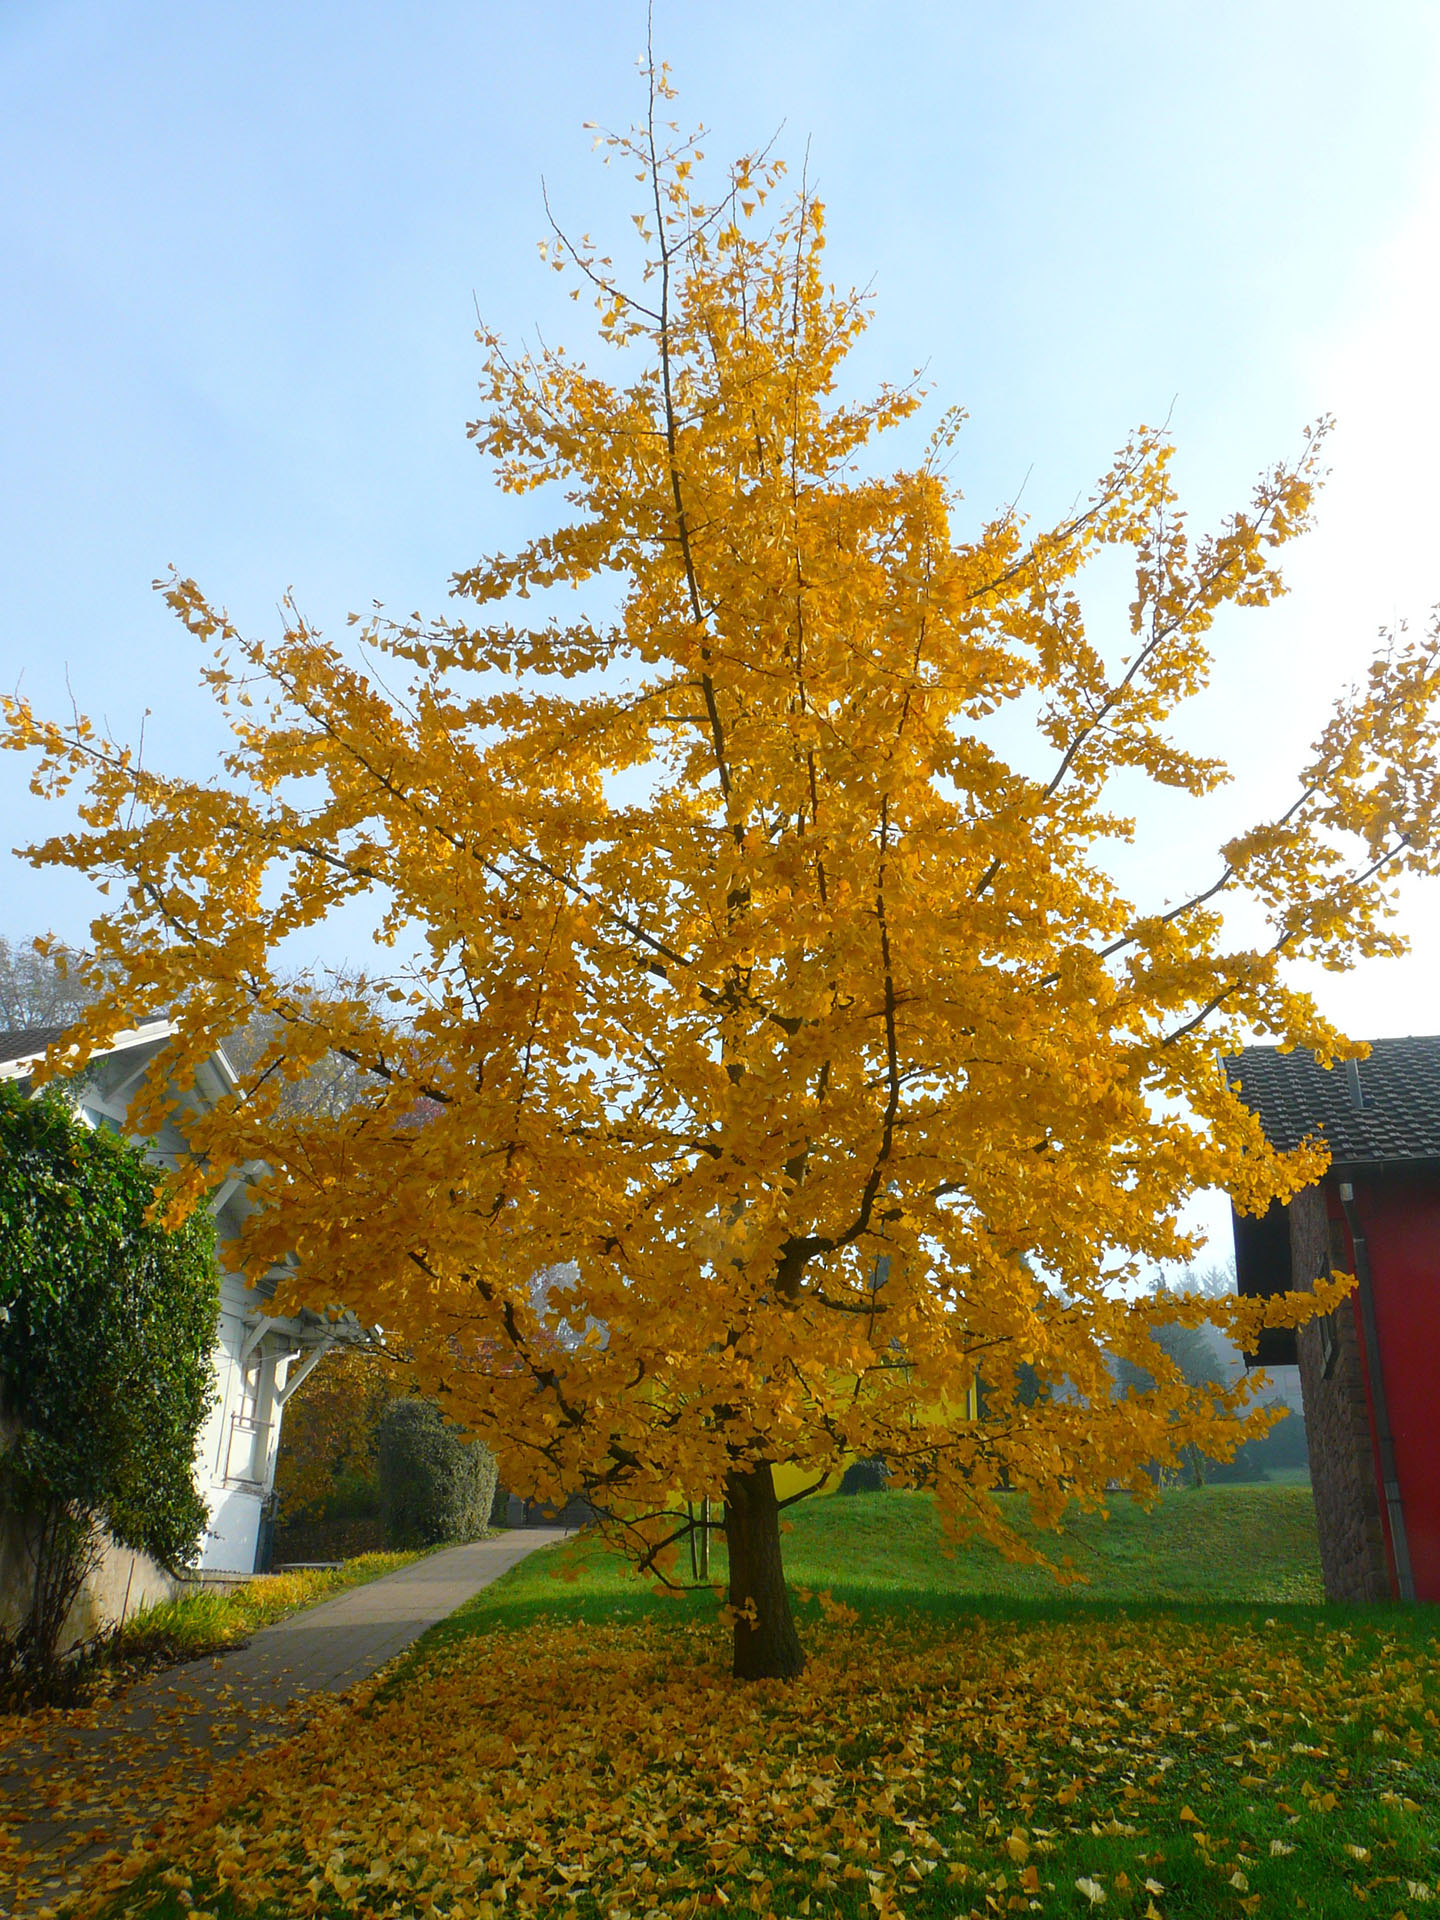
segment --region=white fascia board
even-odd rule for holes
[[[221,1047],[217,1047],[211,1054],[207,1063],[221,1082],[224,1092],[228,1093],[236,1091],[240,1084],[238,1075]]]
[[[202,1093],[207,1103],[212,1106],[220,1099],[236,1091],[239,1085],[238,1077],[223,1052],[216,1047],[196,1071],[196,1090]]]

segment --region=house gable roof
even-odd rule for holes
[[[0,1032],[0,1080],[25,1079],[50,1048],[63,1039],[70,1025],[29,1028]],[[108,1046],[97,1051],[91,1058],[103,1059],[169,1038],[175,1029],[167,1020],[153,1020],[116,1034]]]
[[[1293,1149],[1307,1136],[1319,1134],[1327,1140],[1336,1168],[1440,1163],[1440,1035],[1372,1040],[1368,1059],[1323,1069],[1306,1049],[1283,1053],[1274,1047],[1250,1047],[1224,1062],[1229,1081],[1258,1117],[1272,1145],[1281,1150]]]
[[[66,1028],[58,1027],[30,1028],[0,1032],[0,1067],[23,1061],[28,1064],[44,1053],[53,1043],[62,1038]]]

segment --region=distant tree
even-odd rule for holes
[[[13,1032],[35,1028],[64,1027],[77,1021],[96,998],[96,991],[73,964],[74,957],[58,946],[47,953],[38,952],[33,942],[8,939],[0,935],[0,1031]]]
[[[141,1150],[108,1131],[85,1127],[56,1090],[31,1099],[12,1085],[0,1085],[0,1394],[6,1419],[0,1442],[0,1502],[19,1518],[34,1564],[34,1590],[20,1636],[25,1658],[41,1671],[53,1666],[70,1608],[103,1548],[105,1534],[175,1570],[195,1559],[208,1513],[193,1477],[194,1445],[214,1396],[210,1357],[219,1307],[213,1220],[207,1208],[195,1211],[174,1231],[148,1218],[156,1197],[156,1172]]]
[[[1159,1353],[1168,1360],[1188,1387],[1201,1390],[1225,1386],[1225,1371],[1206,1330],[1177,1324],[1164,1324],[1150,1327],[1150,1338]],[[1121,1356],[1116,1359],[1116,1385],[1122,1398],[1153,1394],[1157,1386],[1156,1374],[1129,1357]],[[1206,1477],[1206,1457],[1193,1442],[1184,1442],[1178,1450],[1194,1485],[1203,1485]]]
[[[1212,1479],[1250,1481],[1267,1479],[1271,1473],[1307,1469],[1309,1465],[1307,1425],[1302,1409],[1272,1398],[1259,1402],[1262,1407],[1283,1410],[1283,1415],[1269,1432],[1244,1444],[1230,1462],[1221,1463],[1212,1469]]]
[[[326,1504],[344,1484],[376,1480],[378,1469],[377,1440],[380,1424],[391,1403],[414,1390],[408,1373],[391,1357],[372,1347],[356,1347],[326,1356],[288,1402],[276,1470],[276,1487],[285,1524],[323,1517]]]
[[[284,1088],[278,1107],[283,1115],[341,1119],[375,1092],[376,1079],[347,1052],[333,1048],[316,1055],[310,1047],[295,1048],[295,1032],[304,1030],[311,1005],[317,1013],[340,997],[373,1014],[382,995],[360,975],[341,970],[325,975],[323,985],[310,974],[296,973],[286,977],[283,1006],[252,1009],[243,1025],[223,1041],[223,1050],[232,1067],[245,1079],[277,1078]]]
[[[1211,1299],[1223,1298],[1236,1293],[1236,1275],[1233,1261],[1221,1261],[1215,1260],[1203,1266],[1191,1265],[1165,1279],[1161,1290],[1179,1296],[1196,1296]]]
[[[1190,1442],[1178,1450],[1193,1484],[1263,1480],[1270,1470],[1306,1465],[1308,1456],[1304,1417],[1273,1396],[1250,1403],[1273,1421],[1268,1430],[1246,1441],[1230,1460],[1209,1455]],[[1150,1339],[1189,1387],[1201,1391],[1211,1386],[1221,1393],[1232,1387],[1238,1368],[1217,1329],[1207,1324],[1192,1326],[1177,1321],[1150,1326]],[[1216,1264],[1202,1269],[1190,1268],[1166,1282],[1157,1278],[1151,1290],[1154,1296],[1218,1298],[1234,1290],[1234,1268]],[[1121,1398],[1154,1393],[1156,1376],[1131,1356],[1115,1359],[1116,1392]]]
[[[862,1493],[883,1492],[889,1488],[889,1474],[885,1462],[880,1459],[867,1459],[853,1462],[846,1468],[837,1491],[843,1495],[857,1495]]]
[[[1021,1361],[1015,1364],[1015,1400],[1018,1405],[1028,1408],[1034,1407],[1050,1395],[1050,1386],[1028,1362]]]

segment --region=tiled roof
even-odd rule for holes
[[[27,1076],[23,1070],[41,1057],[51,1045],[64,1038],[73,1023],[60,1026],[37,1027],[0,1032],[0,1079],[22,1079]],[[116,1033],[108,1047],[99,1048],[91,1057],[99,1059],[168,1037],[174,1031],[168,1021],[151,1019],[134,1028]]]
[[[1259,1117],[1271,1144],[1283,1150],[1295,1147],[1306,1135],[1323,1134],[1337,1166],[1440,1160],[1440,1035],[1372,1040],[1368,1059],[1321,1069],[1308,1051],[1252,1046],[1224,1063],[1231,1082]]]
[[[36,1058],[45,1052],[51,1044],[60,1039],[67,1029],[63,1026],[52,1026],[0,1032],[0,1065]]]

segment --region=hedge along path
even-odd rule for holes
[[[857,1617],[822,1598],[828,1620],[806,1631],[814,1656],[796,1683],[736,1684],[713,1621],[650,1619],[622,1625],[546,1620],[422,1648],[414,1665],[325,1708],[281,1750],[232,1771],[210,1803],[174,1823],[155,1846],[109,1866],[89,1889],[81,1911],[249,1913],[492,1920],[539,1913],[635,1920],[647,1913],[848,1916],[1128,1913],[1136,1916],[1417,1913],[1435,1896],[1434,1736],[1440,1665],[1434,1638],[1318,1614],[1092,1612],[1058,1619]]]
[[[76,1892],[97,1862],[117,1862],[159,1823],[210,1803],[219,1766],[244,1751],[271,1747],[315,1711],[315,1695],[337,1695],[374,1673],[434,1624],[534,1550],[564,1537],[560,1530],[535,1528],[443,1550],[261,1630],[235,1652],[152,1675],[109,1706],[48,1718],[36,1731],[0,1748],[0,1914],[33,1914]]]

